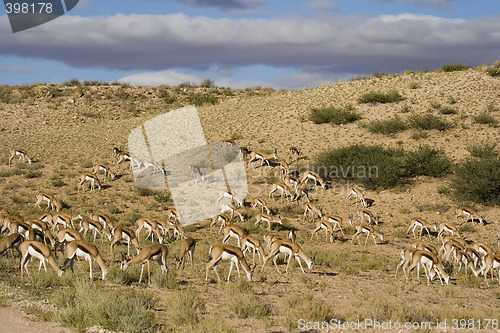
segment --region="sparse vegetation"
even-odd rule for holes
[[[375,120],[366,125],[369,131],[373,133],[376,133],[388,135],[404,131],[408,128],[408,124],[401,118],[397,116],[397,115],[391,118],[383,120]]]
[[[495,126],[498,124],[498,120],[492,115],[485,112],[482,112],[474,117],[474,119],[477,123],[482,124],[490,125],[491,126]]]
[[[440,177],[450,172],[451,170],[451,161],[448,159],[443,150],[436,149],[426,145],[421,145],[415,150],[409,151],[405,153],[403,167],[407,176],[425,176]]]
[[[443,64],[440,68],[443,72],[447,72],[462,71],[469,69],[470,66],[462,63],[455,63],[453,64]]]
[[[425,114],[415,114],[408,118],[410,127],[421,130],[435,130],[444,131],[452,127],[452,124],[438,116],[429,113]]]
[[[395,90],[392,90],[392,91],[385,93],[377,91],[371,91],[362,95],[358,98],[358,102],[361,103],[389,103],[398,102],[404,99],[402,95],[398,94],[400,93]]]
[[[332,107],[320,108],[316,108],[312,109],[309,118],[312,122],[316,124],[331,123],[335,125],[346,124],[360,119],[361,117],[358,113],[357,114],[352,106],[348,105],[343,108]]]

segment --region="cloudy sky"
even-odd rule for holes
[[[79,4],[67,14],[43,25],[13,34],[4,7],[0,11],[0,84],[29,84],[39,82],[58,83],[76,78],[80,80],[118,81],[138,85],[175,85],[187,81],[198,83],[207,78],[214,80],[216,85],[237,88],[259,86],[281,89],[297,89],[316,86],[360,75],[370,75],[376,72],[393,73],[408,70],[434,70],[444,63],[463,62],[471,65],[490,64],[500,58],[500,0],[221,0],[80,0]]]

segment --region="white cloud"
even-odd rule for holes
[[[155,86],[164,85],[175,86],[186,82],[197,83],[202,82],[200,78],[196,76],[182,73],[171,70],[162,70],[164,71],[151,72],[147,72],[126,76],[116,81],[124,83],[128,83],[132,85],[143,86]]]
[[[171,73],[162,70],[175,68],[203,72],[215,67],[222,71],[257,65],[285,68],[293,68],[298,72],[314,75],[321,72],[331,75],[350,73],[395,72],[407,69],[431,69],[448,62],[459,61],[473,64],[490,63],[500,55],[500,16],[485,17],[475,20],[451,19],[433,16],[408,14],[379,16],[372,18],[352,16],[346,17],[334,14],[327,19],[306,19],[294,17],[265,19],[231,19],[227,18],[191,17],[183,14],[161,15],[142,15],[134,14],[96,17],[65,16],[34,29],[25,31],[21,34],[11,34],[6,16],[0,16],[0,38],[2,42],[1,54],[57,60],[74,67],[85,68],[101,67],[112,69],[151,72],[140,80],[166,80]],[[190,79],[171,79],[179,83]]]
[[[336,1],[334,0],[313,0],[304,4],[308,7],[324,11],[337,11],[338,9],[338,5]]]

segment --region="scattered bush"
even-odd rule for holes
[[[424,130],[434,130],[444,131],[452,127],[452,124],[438,116],[429,113],[427,114],[416,114],[409,118],[410,127],[417,129]]]
[[[358,98],[358,102],[361,103],[391,103],[400,101],[404,99],[402,95],[400,95],[397,91],[393,90],[387,93],[386,93],[374,91],[371,91],[362,95]]]
[[[330,107],[322,108],[316,108],[312,109],[309,118],[312,122],[316,124],[331,123],[337,125],[349,123],[353,122],[360,119],[362,117],[357,113],[355,112],[353,106],[347,106],[343,108]]]
[[[473,118],[477,123],[482,124],[486,124],[492,126],[494,126],[498,124],[498,120],[493,116],[485,112],[483,112],[477,115]]]
[[[395,117],[383,120],[377,120],[373,121],[367,125],[367,128],[370,132],[388,135],[404,131],[408,128],[408,124],[404,120],[397,116],[393,116]]]
[[[483,158],[477,159],[471,158],[458,166],[455,176],[450,185],[452,196],[457,200],[463,202],[469,202],[480,203],[488,205],[496,205],[500,204],[500,160],[497,156],[493,158]]]
[[[193,325],[197,323],[200,319],[200,315],[204,313],[206,309],[204,301],[198,296],[194,290],[181,290],[176,293],[174,298],[170,305],[173,312],[172,317],[172,321],[177,325]]]
[[[445,72],[463,71],[468,69],[471,66],[461,63],[455,63],[453,64],[445,64],[440,67],[441,70]]]
[[[487,72],[490,76],[495,77],[499,77],[500,75],[500,60],[496,60],[491,67],[487,69]]]
[[[439,113],[446,115],[453,114],[457,114],[458,112],[455,108],[449,107],[443,107],[439,109]]]
[[[481,158],[493,158],[498,156],[498,153],[496,151],[496,143],[492,143],[492,144],[482,142],[482,143],[477,144],[473,144],[471,145],[466,148],[469,153],[470,153],[472,157]]]
[[[450,172],[451,166],[451,162],[445,154],[443,150],[433,148],[426,145],[418,147],[416,150],[406,152],[404,160],[404,167],[406,176],[425,176],[440,177]]]

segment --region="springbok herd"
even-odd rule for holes
[[[270,209],[268,201],[285,199],[288,203],[300,205],[303,209],[302,226],[306,221],[312,221],[311,240],[320,232],[325,232],[325,242],[333,242],[341,234],[345,236],[343,228],[347,223],[356,230],[351,240],[361,244],[360,235],[365,235],[365,247],[370,237],[377,246],[377,238],[384,242],[384,236],[376,230],[379,224],[378,218],[371,212],[362,187],[355,185],[349,187],[346,199],[355,198],[361,209],[346,218],[333,214],[327,214],[311,200],[312,190],[325,191],[332,186],[313,171],[298,172],[293,170],[293,164],[302,157],[298,148],[290,147],[288,151],[288,162],[278,158],[276,149],[272,154],[241,148],[242,153],[248,164],[248,168],[279,168],[280,180],[272,184],[267,196],[244,201],[229,191],[220,194],[219,201],[223,207],[220,213],[212,217],[208,225],[210,229],[220,224],[217,232],[222,235],[222,242],[212,245],[209,252],[211,259],[206,266],[205,280],[209,280],[209,273],[212,268],[220,282],[217,266],[221,260],[230,260],[228,282],[234,265],[239,275],[241,266],[250,282],[256,265],[255,255],[260,259],[262,272],[271,257],[278,273],[282,274],[278,267],[277,259],[280,254],[285,255],[287,273],[291,258],[295,258],[304,274],[302,260],[311,271],[314,259],[308,256],[297,241],[295,230],[289,230],[286,234],[270,231],[273,224],[282,224],[280,213]],[[197,240],[188,236],[179,222],[179,216],[175,208],[168,209],[164,214],[165,219],[142,217],[135,222],[135,226],[116,225],[110,215],[95,212],[86,217],[79,214],[72,215],[62,211],[63,202],[49,193],[37,193],[35,205],[45,209],[46,213],[36,218],[25,218],[10,214],[5,208],[0,213],[1,234],[7,233],[0,246],[0,253],[10,250],[14,262],[14,249],[20,253],[21,277],[24,271],[29,275],[27,265],[32,257],[40,260],[39,272],[48,262],[60,277],[68,266],[72,269],[76,258],[81,257],[89,262],[89,275],[92,280],[94,260],[101,269],[102,279],[106,278],[107,266],[96,245],[96,238],[101,238],[99,246],[103,246],[106,239],[110,242],[111,261],[114,257],[114,247],[123,243],[127,243],[127,255],[122,254],[121,269],[125,270],[131,264],[142,263],[139,284],[142,280],[144,265],[148,266],[148,285],[150,281],[150,261],[157,261],[163,273],[167,271],[167,261],[168,249],[164,242],[182,239],[179,257],[175,257],[177,270],[185,265],[186,254],[192,265]],[[500,252],[495,252],[489,244],[463,239],[455,223],[447,222],[436,225],[416,216],[409,221],[408,235],[411,231],[415,241],[401,252],[401,260],[396,268],[396,275],[401,266],[408,284],[410,272],[416,267],[424,269],[428,284],[437,276],[441,282],[450,283],[449,271],[445,266],[458,266],[457,275],[463,266],[466,275],[470,269],[476,277],[482,274],[488,286],[488,272],[494,279],[494,271],[500,269]],[[77,191],[83,190],[86,182],[90,183],[90,191],[102,188],[102,181],[97,177],[100,172],[104,172],[104,178],[115,179],[116,175],[107,164],[94,164],[92,172],[81,173]],[[246,220],[240,210],[244,205],[255,210],[255,224],[267,223],[267,233],[258,237],[250,235],[236,222]],[[113,156],[116,165],[129,160],[132,168],[152,168],[153,174],[167,172],[157,163],[140,161],[127,152],[114,147]],[[460,206],[456,211],[457,224],[461,217],[464,222],[485,223],[484,218],[470,208]],[[21,149],[12,149],[8,163],[18,162],[33,163],[34,159]],[[140,234],[144,229],[147,233],[145,240],[151,238],[151,245],[140,246]],[[56,262],[57,252],[64,249],[66,258],[61,266]],[[202,172],[193,172],[197,168],[190,165],[190,175],[203,178]],[[253,253],[252,266],[248,264],[245,254],[249,251]],[[137,256],[130,257],[130,245],[136,248]],[[431,242],[434,236],[441,246]],[[228,244],[232,237],[237,246]],[[226,140],[227,144],[236,145],[232,140]],[[430,241],[423,241],[422,237],[428,237]]]

